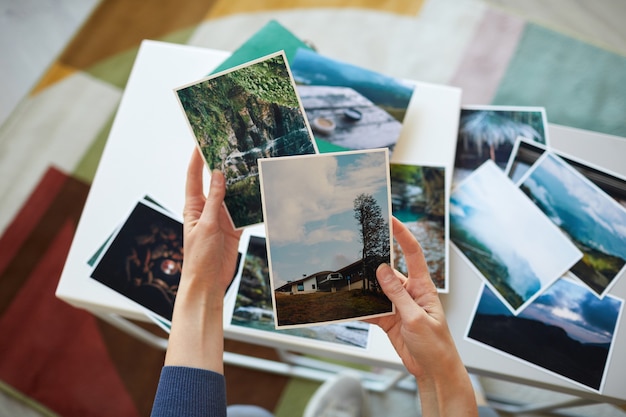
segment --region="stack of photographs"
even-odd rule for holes
[[[93,267],[90,277],[131,300],[138,305],[151,317],[155,316],[166,323],[171,321],[174,303],[180,279],[183,258],[182,221],[152,199],[146,196],[138,201],[124,220],[87,263]]]
[[[236,277],[237,293],[231,324],[367,349],[370,325],[360,320],[394,313],[393,306],[381,290],[374,273],[381,262],[392,263],[394,256],[392,241],[389,155],[397,141],[414,87],[409,83],[319,55],[275,22],[271,22],[228,58],[222,66],[205,78],[176,88],[174,94],[191,134],[209,170],[222,170],[226,179],[225,207],[234,228],[244,229],[265,223],[265,236],[251,237]],[[153,321],[168,332],[182,264],[182,222],[154,202],[143,199],[89,262],[95,266],[91,277],[137,303]],[[418,224],[418,218],[432,222],[432,240],[440,245],[446,239],[440,177],[443,173],[418,166],[409,180],[403,175],[401,197],[405,203],[400,209],[413,212],[410,222]],[[447,262],[439,252],[438,278],[447,289]],[[326,311],[302,301],[312,297],[327,305],[332,297],[337,307]],[[415,195],[416,188],[429,188],[424,197]],[[427,204],[430,217],[416,213]],[[287,236],[284,231],[293,228],[303,234]],[[276,31],[282,32],[280,45],[276,45]],[[291,266],[284,262],[291,257]]]
[[[90,277],[127,298],[141,309],[145,315],[169,334],[175,301],[181,276],[183,260],[183,223],[180,219],[149,196],[139,199],[126,217],[87,262],[92,268]],[[243,254],[239,253],[238,265]]]
[[[222,170],[227,180],[225,205],[234,228],[243,229],[264,223],[265,237],[251,237],[240,278],[231,324],[366,348],[370,326],[360,320],[394,313],[393,306],[381,290],[375,276],[375,269],[382,262],[391,263],[393,259],[389,155],[399,137],[403,119],[414,88],[408,83],[319,55],[272,21],[237,50],[216,70],[205,78],[175,89],[175,94],[192,135],[205,160],[208,170]],[[434,242],[441,244],[444,238],[444,206],[431,206]],[[428,196],[442,201],[445,193],[429,192],[440,186],[440,171],[433,176],[420,172],[412,177],[430,185]],[[440,259],[438,274],[442,283],[446,282],[447,261],[438,253]],[[310,298],[327,305],[332,297],[338,308],[320,309]],[[282,49],[272,34],[279,30],[284,35],[280,38],[286,46]],[[412,198],[424,204],[425,197]],[[266,251],[260,249],[260,238]]]
[[[484,282],[464,336],[470,341],[601,393],[624,303],[609,293],[626,268],[626,179],[550,148],[546,111],[540,107],[470,106],[461,107],[453,173],[443,166],[390,163],[414,89],[412,84],[320,55],[275,22],[268,23],[209,76],[173,90],[181,112],[209,170],[220,170],[226,177],[225,206],[234,229],[264,224],[264,236],[250,236],[235,280],[238,284],[231,325],[366,349],[370,332],[365,320],[396,313],[392,304],[381,290],[374,272],[381,262],[392,264],[401,272],[407,274],[403,252],[393,239],[391,220],[394,215],[410,229],[423,248],[431,277],[440,293],[449,293],[448,251],[451,246]],[[152,200],[142,199],[89,263],[94,267],[91,277],[139,304],[155,322],[168,331],[182,263],[182,223]],[[445,188],[451,175],[452,190]]]
[[[466,335],[467,339],[551,373],[591,390],[601,393],[624,303],[608,292],[626,269],[626,179],[552,149],[546,134],[545,115],[542,109],[483,106],[462,108],[455,166],[455,182],[450,198],[451,241],[459,254],[484,281]],[[537,112],[534,116],[516,113]]]
[[[385,147],[392,153],[399,138],[407,110],[415,89],[414,83],[354,65],[316,52],[309,43],[304,42],[276,21],[270,21],[242,45],[213,72],[217,73],[244,64],[280,50],[284,52],[287,59],[307,118],[311,125],[320,153],[350,150],[372,149]]]

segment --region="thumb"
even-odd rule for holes
[[[376,275],[379,283],[383,291],[400,312],[408,312],[414,309],[415,305],[415,302],[410,295],[404,286],[402,281],[388,264],[382,264],[377,268]]]

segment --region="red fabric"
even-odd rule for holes
[[[4,270],[19,250],[23,242],[31,233],[45,213],[48,207],[64,184],[67,178],[65,174],[52,166],[47,171],[37,186],[21,209],[4,232],[0,242],[0,275]]]
[[[96,319],[85,311],[77,309],[56,298],[55,292],[75,230],[75,219],[67,218],[60,226],[54,238],[41,248],[40,256],[26,280],[0,319],[0,378],[16,389],[64,417],[117,416],[140,416],[110,357],[99,331]],[[26,207],[18,217],[27,223],[33,220],[23,214],[34,208]],[[56,181],[58,172],[52,172],[52,179]],[[51,179],[45,177],[42,184]],[[25,225],[22,230],[29,229]]]

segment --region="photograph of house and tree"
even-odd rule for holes
[[[393,307],[380,288],[375,272],[380,263],[389,263],[391,258],[389,163],[387,149],[379,149],[314,155],[264,159],[259,161],[264,214],[275,315],[276,328],[300,326],[369,317],[393,313]]]

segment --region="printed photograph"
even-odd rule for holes
[[[461,109],[454,166],[453,183],[455,185],[461,182],[476,169],[488,160],[494,162],[500,169],[505,170],[517,138],[521,136],[538,143],[549,145],[547,134],[547,119],[545,109],[540,107],[475,106],[463,106]]]
[[[290,62],[292,73],[297,86],[297,90],[316,138],[346,149],[369,149],[386,147],[392,151],[400,135],[404,119],[414,88],[413,84],[370,70],[327,57],[305,48],[299,48]]]
[[[361,348],[367,348],[369,337],[369,324],[361,321],[342,322],[301,328],[281,329],[276,329],[274,323],[274,315],[265,236],[250,236],[240,278],[240,283],[232,315],[231,324],[264,331],[271,331],[298,337],[302,337]]]
[[[393,306],[378,284],[375,272],[380,263],[390,263],[392,258],[391,231],[391,215],[388,149],[377,149],[305,156],[264,159],[259,161],[270,276],[276,328],[291,327],[367,318],[393,313]]]
[[[520,180],[527,175],[527,173],[531,167],[547,149],[547,147],[541,144],[527,140],[522,137],[518,137],[515,144],[505,171],[507,175],[515,184],[519,184]]]
[[[564,233],[558,228],[509,179],[495,163],[487,161],[451,193],[450,206],[450,231],[451,239],[461,253],[492,288],[514,314],[518,313],[535,298],[581,259],[582,254]]]
[[[567,278],[560,278],[516,317],[510,312],[487,286],[484,286],[467,333],[467,339],[475,341],[594,390],[598,392],[602,391],[606,369],[610,366],[610,359],[616,330],[624,301],[609,295],[600,300],[587,287]]]
[[[448,292],[448,257],[449,239],[447,194],[445,184],[445,167],[411,165],[390,163],[392,215],[406,225],[421,245],[428,265],[431,277],[438,291],[444,293]],[[393,240],[394,267],[408,277],[407,265],[401,247]]]
[[[176,94],[192,132],[210,170],[218,169],[225,174],[227,184],[225,203],[234,226],[240,228],[263,222],[257,163],[257,159],[306,154],[315,154],[317,150],[314,139],[295,89],[295,85],[283,53],[281,52],[211,76],[200,81],[176,90]]]
[[[91,274],[91,277],[167,320],[171,320],[174,302],[179,284],[183,258],[182,222],[173,218],[159,207],[146,201],[139,201],[115,235],[109,241]]]
[[[622,273],[626,264],[626,209],[594,184],[556,155],[547,151],[532,167],[525,178],[521,180],[520,188],[552,222],[564,232],[584,255],[570,270],[601,297]]]
[[[626,209],[626,180],[625,178],[601,169],[600,167],[594,167],[590,164],[578,158],[566,155],[554,149],[550,149],[551,152],[558,156],[565,162],[602,190],[622,206]],[[518,184],[523,177],[525,177],[532,166],[549,148],[535,142],[531,142],[519,137],[517,143],[508,165],[507,171],[505,171],[514,183]]]

